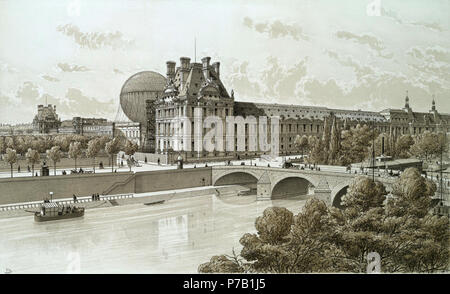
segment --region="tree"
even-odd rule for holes
[[[308,140],[309,152],[308,158],[307,159],[309,163],[319,164],[326,163],[327,158],[327,154],[324,150],[324,141],[314,136],[310,136]]]
[[[366,124],[362,126],[359,124],[354,128],[348,130],[344,130],[341,132],[340,149],[338,157],[339,158],[338,162],[342,165],[346,166],[352,163],[356,163],[364,161],[368,157],[369,153],[369,147],[371,144],[372,137],[374,134]]]
[[[323,145],[324,149],[323,152],[327,153],[328,147],[329,149],[330,139],[330,133],[331,129],[329,123],[329,118],[324,118],[323,134],[322,137]]]
[[[7,147],[6,146],[5,138],[4,137],[0,137],[0,155],[3,154],[4,154],[4,151],[5,153]]]
[[[328,164],[334,164],[338,157],[338,155],[340,148],[340,137],[339,135],[340,133],[336,118],[334,118],[332,123],[330,139],[329,148]]]
[[[297,149],[301,150],[302,159],[303,159],[304,149],[307,148],[308,148],[308,137],[305,135],[302,136],[298,135],[297,135],[295,139],[294,144]]]
[[[105,151],[111,156],[112,172],[114,171],[114,155],[118,153],[120,150],[120,140],[116,137],[115,137],[105,145]]]
[[[240,257],[217,256],[198,268],[200,272],[226,271],[232,269],[238,272],[275,272],[279,273],[302,272],[366,272],[368,252],[377,252],[381,258],[381,271],[386,272],[442,272],[448,270],[450,253],[448,244],[450,237],[448,218],[434,215],[430,212],[431,198],[436,189],[434,184],[420,175],[417,169],[410,168],[405,170],[393,187],[392,196],[388,198],[385,187],[379,182],[375,182],[366,177],[356,178],[351,184],[342,199],[343,209],[327,206],[322,200],[310,199],[295,217],[285,208],[269,207],[255,222],[256,234],[244,234],[240,240],[242,247]]]
[[[97,138],[96,138],[89,141],[86,154],[87,156],[88,157],[93,159],[93,168],[95,174],[95,158],[98,154],[100,151],[101,147],[101,143],[99,139]]]
[[[57,135],[54,140],[54,144],[60,146],[60,150],[63,152],[68,152],[71,141],[71,137],[67,135]]]
[[[52,160],[54,168],[54,175],[56,175],[56,166],[57,162],[59,162],[61,158],[61,150],[60,152],[61,147],[59,146],[54,146],[50,149],[46,151],[48,157]]]
[[[132,142],[129,140],[128,140],[125,145],[124,149],[125,153],[128,157],[130,172],[131,170],[131,164],[130,157],[138,150],[138,146],[137,144]]]
[[[414,143],[414,141],[411,135],[401,135],[397,140],[395,146],[395,157],[398,158],[406,158],[410,157],[410,148]]]
[[[423,158],[427,160],[431,157],[440,154],[442,146],[444,145],[443,140],[443,134],[432,133],[427,131],[422,134],[416,136],[414,144],[411,146],[410,151],[411,154],[416,156],[419,158]]]
[[[69,146],[69,157],[74,159],[75,165],[75,171],[77,168],[77,158],[82,154],[81,143],[79,142],[71,142]]]
[[[26,154],[27,161],[32,167],[32,176],[34,176],[34,165],[40,162],[40,154],[36,150],[29,148]]]
[[[13,176],[13,164],[17,162],[17,155],[16,150],[9,148],[6,149],[6,153],[4,156],[4,160],[10,165],[11,169],[11,179]]]

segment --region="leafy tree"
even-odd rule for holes
[[[423,158],[427,160],[431,157],[440,154],[443,144],[444,146],[443,139],[443,134],[432,133],[427,131],[417,136],[414,143],[410,149],[411,154],[416,156],[419,158]]]
[[[327,154],[324,150],[324,141],[314,136],[311,136],[308,138],[309,154],[307,159],[309,163],[318,164],[326,164],[327,162]]]
[[[365,177],[356,178],[349,187],[347,193],[342,199],[343,209],[328,207],[322,200],[309,199],[300,213],[294,216],[286,208],[270,207],[255,222],[256,234],[244,234],[240,241],[243,247],[239,257],[222,255],[213,257],[210,261],[198,267],[200,272],[275,272],[279,273],[302,272],[365,272],[367,267],[367,256],[369,252],[377,252],[381,258],[381,271],[386,272],[440,272],[448,270],[450,249],[448,245],[450,238],[448,218],[430,214],[431,198],[437,188],[432,182],[422,177],[416,169],[411,168],[404,171],[393,187],[392,195],[388,199],[386,190],[382,184]]]
[[[66,135],[60,135],[55,137],[54,142],[56,145],[60,146],[61,151],[66,152],[70,151],[69,150],[69,148],[71,141],[71,137]]]
[[[0,156],[2,153],[3,155],[6,150],[6,144],[5,139],[4,137],[0,137]]]
[[[97,138],[96,138],[89,141],[86,154],[87,156],[88,157],[93,159],[93,168],[95,174],[95,157],[97,156],[101,149],[101,143],[99,139]]]
[[[304,149],[308,148],[308,137],[305,135],[301,136],[299,135],[297,135],[294,141],[294,144],[297,149],[301,150],[301,153],[303,159]]]
[[[4,156],[4,160],[10,165],[11,169],[11,179],[13,176],[13,164],[17,162],[17,155],[16,150],[9,148],[6,149],[6,153]]]
[[[114,171],[114,155],[118,153],[120,150],[120,140],[116,137],[115,137],[105,145],[105,151],[111,156],[112,172]]]
[[[137,144],[132,142],[129,139],[125,144],[124,150],[126,155],[128,156],[129,166],[131,172],[131,166],[130,157],[138,150],[138,146]]]
[[[410,152],[409,152],[411,147],[414,143],[414,141],[411,135],[401,135],[397,140],[395,146],[395,157],[398,158],[407,158],[411,156]]]
[[[339,164],[346,166],[353,163],[361,162],[368,158],[369,152],[369,146],[371,146],[372,137],[376,134],[366,125],[361,126],[359,123],[355,128],[352,128],[348,130],[343,130],[341,134],[339,158]]]
[[[75,171],[77,168],[77,158],[82,154],[81,143],[79,142],[71,142],[69,146],[69,157],[74,159],[75,165]]]
[[[36,164],[40,162],[40,154],[36,150],[29,148],[26,154],[27,161],[32,167],[32,176],[34,176],[34,168],[35,164]]]
[[[59,146],[54,146],[50,149],[46,151],[48,158],[50,158],[52,160],[54,168],[54,175],[56,175],[56,163],[60,161],[62,153],[60,149],[62,148]]]

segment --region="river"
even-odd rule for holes
[[[83,218],[42,223],[35,223],[32,216],[0,219],[0,272],[9,271],[13,273],[197,273],[198,265],[207,261],[214,255],[231,254],[234,247],[237,253],[242,249],[238,239],[246,232],[255,232],[254,221],[269,205],[286,207],[295,213],[299,212],[305,201],[298,198],[269,201],[256,201],[254,196],[223,196],[207,195],[173,200],[149,206],[141,204],[126,205],[104,208],[89,209]]]

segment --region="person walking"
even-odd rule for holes
[[[78,202],[77,198],[75,194],[73,194],[73,199],[74,203]]]

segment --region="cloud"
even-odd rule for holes
[[[388,58],[393,58],[393,53],[389,54],[383,55],[383,51],[385,50],[385,45],[384,47],[383,42],[376,37],[372,35],[365,34],[361,35],[354,34],[350,32],[344,31],[338,31],[337,33],[336,31],[336,36],[340,39],[349,40],[362,45],[366,45],[372,50],[376,52],[379,57]]]
[[[360,63],[356,61],[350,56],[343,57],[334,51],[329,50],[325,50],[325,52],[330,58],[334,59],[341,65],[345,67],[349,67],[353,69],[355,74],[356,78],[359,79],[363,78],[365,76],[375,74],[374,69],[368,66],[365,66]]]
[[[442,98],[450,95],[449,83],[435,78],[432,74],[424,71],[412,77],[401,72],[394,72],[383,70],[378,67],[366,65],[352,56],[339,54],[335,51],[325,50],[326,54],[338,63],[334,67],[339,71],[339,67],[353,69],[354,77],[346,75],[344,79],[340,75],[327,79],[321,79],[311,74],[308,69],[309,65],[309,59],[300,59],[294,63],[283,65],[276,57],[268,57],[261,71],[250,70],[251,65],[248,61],[236,62],[231,71],[231,78],[227,83],[235,91],[236,100],[290,104],[311,105],[342,109],[360,109],[380,111],[386,108],[399,108],[403,107],[406,90],[409,90],[412,107],[418,110],[430,109],[432,94]],[[435,53],[435,56],[440,56],[438,48],[432,48],[429,53]]]
[[[31,122],[35,114],[36,110],[38,104],[51,104],[56,106],[58,114],[68,118],[76,116],[89,117],[110,117],[116,110],[116,106],[112,100],[104,102],[96,98],[85,95],[80,89],[74,88],[68,88],[64,97],[60,98],[48,93],[40,86],[30,81],[27,81],[18,87],[15,93],[10,95],[0,91],[0,101],[8,110],[2,111],[6,116],[2,117],[2,121],[8,120],[13,122],[16,121]],[[15,118],[14,109],[20,110],[20,117]]]
[[[227,82],[234,90],[236,96],[248,100],[259,101],[263,96],[265,100],[289,101],[292,102],[298,93],[300,85],[307,72],[306,63],[307,59],[300,60],[296,63],[289,66],[285,66],[281,65],[276,57],[271,56],[266,59],[265,69],[260,72],[253,72],[248,70],[249,65],[249,61],[236,62],[233,66]]]
[[[237,63],[233,64],[232,69],[230,74],[224,78],[228,80],[227,84],[229,84],[232,89],[236,92],[238,92],[241,97],[248,97],[253,98],[260,93],[260,87],[257,81],[253,81],[249,78],[248,65],[249,65],[248,61],[243,61],[245,62]]]
[[[30,81],[26,81],[20,86],[16,92],[16,95],[15,95],[18,100],[20,104],[24,103],[27,105],[32,105],[36,104],[38,100],[41,96],[43,91],[41,87],[37,85]]]
[[[56,65],[60,68],[59,69],[65,72],[82,72],[89,71],[90,69],[84,66],[75,65],[71,65],[66,63],[59,63]]]
[[[253,29],[259,33],[267,33],[270,38],[275,39],[281,37],[287,37],[287,36],[291,37],[295,40],[309,40],[309,37],[303,33],[303,29],[299,25],[295,24],[285,24],[279,20],[275,20],[271,22],[265,22],[255,23],[250,17],[245,17],[243,20],[243,25],[249,28]]]
[[[417,22],[407,22],[403,21],[400,17],[398,17],[397,13],[391,10],[386,10],[386,9],[382,7],[381,10],[381,15],[392,20],[398,24],[402,24],[409,25],[418,26],[427,29],[440,32],[442,32],[445,30],[437,23]]]
[[[110,32],[83,32],[76,26],[72,24],[67,24],[65,25],[61,25],[57,27],[57,31],[62,33],[67,36],[73,38],[74,42],[78,44],[82,48],[86,48],[95,50],[100,48],[109,47],[113,49],[126,48],[134,44],[134,41],[132,40],[125,39],[120,31]]]
[[[15,68],[9,65],[8,63],[0,61],[0,72],[8,73],[11,74],[18,73],[18,70]]]
[[[111,100],[107,102],[102,102],[95,98],[84,95],[80,89],[74,88],[68,88],[65,96],[67,105],[70,110],[70,114],[74,116],[84,116],[82,117],[91,116],[99,116],[110,115],[116,110],[114,102]]]
[[[61,81],[59,79],[48,75],[42,75],[41,77],[46,80],[48,81],[55,82]]]
[[[450,50],[439,46],[427,47],[419,47],[412,47],[405,53],[413,58],[412,62],[408,63],[409,67],[416,71],[414,77],[422,83],[428,84],[432,84],[436,83],[441,85],[444,89],[450,89]]]

